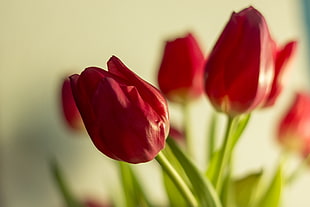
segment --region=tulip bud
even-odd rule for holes
[[[295,99],[283,118],[281,120],[278,129],[278,141],[287,149],[291,151],[295,151],[299,153],[305,157],[310,154],[310,98],[310,94],[304,93],[297,93]]]
[[[254,7],[250,7],[238,13],[233,13],[230,19],[216,43],[209,57],[205,67],[205,91],[212,104],[218,111],[223,112],[231,116],[250,112],[263,104],[271,89],[274,72],[273,43],[266,23],[264,18]]]
[[[203,74],[205,59],[203,54],[195,37],[191,34],[188,34],[184,37],[178,38],[172,41],[168,41],[165,46],[163,55],[160,67],[158,73],[158,83],[161,90],[170,101],[183,102],[200,97],[203,93]]]
[[[67,124],[68,124],[68,126],[74,130],[78,130],[85,129],[79,112],[74,100],[72,93],[70,82],[71,81],[67,78],[66,78],[63,83],[61,93],[62,111]]]
[[[282,91],[283,86],[282,83],[282,77],[285,72],[287,67],[286,66],[291,58],[294,54],[296,50],[297,42],[295,41],[291,41],[283,46],[282,48],[278,48],[275,44],[275,61],[274,76],[271,90],[268,96],[264,105],[264,107],[269,107],[275,104],[276,100]]]
[[[103,153],[112,159],[119,160],[131,163],[137,163],[146,162],[152,160],[164,146],[169,130],[169,121],[167,104],[165,99],[161,93],[154,87],[140,78],[126,67],[119,59],[114,56],[108,61],[108,71],[93,67],[87,68],[79,75],[73,75],[70,77],[73,94],[84,123],[90,137],[97,148]]]

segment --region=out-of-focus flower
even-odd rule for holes
[[[295,95],[295,99],[284,116],[281,120],[278,129],[277,136],[280,143],[287,149],[291,151],[296,151],[306,157],[306,156],[310,154],[310,98],[310,94],[302,92]]]
[[[78,109],[75,103],[72,93],[70,82],[69,78],[66,78],[63,83],[61,93],[61,97],[62,109],[64,117],[68,126],[74,130],[78,130],[85,129]]]
[[[217,110],[233,116],[244,113],[248,113],[264,104],[264,103],[270,92],[274,75],[274,44],[272,40],[265,20],[261,13],[252,7],[249,7],[237,13],[233,13],[230,19],[219,38],[210,54],[205,67],[205,91],[212,104]]]
[[[287,67],[286,66],[291,58],[294,54],[296,50],[297,43],[296,41],[292,41],[282,46],[284,47],[280,48],[275,45],[275,72],[274,76],[271,90],[264,105],[264,107],[269,107],[275,104],[276,99],[277,99],[281,92],[283,87],[282,80],[283,73],[285,73]]]
[[[178,141],[185,141],[185,137],[183,131],[180,130],[175,127],[171,126],[170,127],[169,136],[175,140]]]
[[[104,204],[94,200],[86,200],[84,203],[85,207],[112,207],[112,205],[108,204]]]
[[[146,162],[152,160],[165,145],[165,140],[168,135],[169,129],[169,121],[167,104],[165,99],[161,93],[154,87],[140,78],[126,67],[117,57],[113,56],[108,62],[108,71],[93,67],[87,68],[79,75],[75,74],[70,77],[72,90],[76,102],[87,130],[95,146],[103,153],[112,159],[119,160],[131,163],[137,163]]]
[[[176,143],[185,150],[187,150],[187,143],[185,137],[184,131],[183,131],[180,129],[173,126],[170,126],[170,128],[169,137],[173,139],[173,140],[177,142]]]
[[[197,98],[203,94],[203,74],[205,59],[202,50],[201,50],[197,41],[193,34],[190,33],[185,36],[171,41],[167,41],[165,46],[163,55],[160,67],[158,73],[158,83],[161,90],[166,96],[170,101],[182,102]]]

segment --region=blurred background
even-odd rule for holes
[[[196,0],[192,1],[176,0],[159,0],[155,1],[135,0],[128,1],[122,0],[30,0],[26,1],[16,0],[2,0],[0,10],[0,64],[1,78],[0,108],[0,207],[60,207],[64,205],[51,176],[48,163],[51,158],[56,158],[61,166],[74,193],[82,199],[94,198],[105,202],[110,195],[116,197],[121,191],[119,185],[115,164],[96,150],[85,132],[77,133],[70,130],[62,117],[60,105],[60,89],[63,78],[72,73],[80,73],[85,67],[94,66],[106,68],[106,62],[111,55],[116,55],[130,68],[146,80],[156,85],[156,74],[165,41],[191,31],[196,35],[206,54],[210,51],[233,11],[238,11],[251,5],[257,8],[265,17],[274,38],[280,45],[291,39],[297,39],[299,43],[297,54],[291,63],[284,91],[274,108],[255,112],[241,142],[237,146],[235,174],[240,175],[246,172],[262,168],[271,169],[277,160],[280,150],[275,140],[275,131],[278,120],[290,102],[295,90],[309,90],[309,79],[308,44],[303,1],[291,0],[233,0]],[[205,97],[194,104],[192,112],[196,138],[198,163],[204,161],[202,155],[205,133],[212,109]],[[310,205],[309,189],[310,183],[310,169],[284,192],[284,201],[287,207],[295,206],[306,207]],[[151,194],[154,201],[165,199],[156,162],[136,165],[137,171],[146,185],[146,192]],[[177,123],[180,117],[177,106],[171,105],[171,119]]]

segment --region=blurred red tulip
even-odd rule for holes
[[[170,126],[170,130],[169,135],[170,137],[177,141],[185,141],[185,139],[184,132],[172,126]]]
[[[167,41],[165,46],[161,64],[158,73],[158,83],[161,90],[166,96],[170,101],[184,102],[193,99],[200,97],[203,93],[203,72],[204,68],[205,58],[201,50],[197,41],[193,35],[189,33],[185,36],[171,41]]]
[[[217,110],[233,116],[244,113],[248,113],[260,106],[263,105],[270,92],[274,75],[274,47],[267,25],[263,16],[252,6],[237,13],[233,13],[230,20],[227,24],[209,56],[208,60],[205,67],[205,90],[212,104]]]
[[[73,75],[70,77],[73,94],[87,130],[95,146],[103,153],[112,159],[119,160],[131,163],[137,163],[146,162],[152,160],[164,146],[169,130],[169,121],[167,104],[165,99],[161,93],[154,87],[140,78],[126,67],[117,57],[113,56],[108,62],[108,71],[93,67],[87,68],[79,75]]]
[[[86,200],[84,203],[85,207],[112,207],[112,205],[100,203],[100,202],[93,200]]]
[[[281,144],[287,149],[292,151],[296,151],[306,157],[306,156],[310,154],[310,98],[310,94],[304,93],[298,93],[295,98],[294,102],[292,104],[289,108],[284,117],[282,118],[278,128],[278,139]]]
[[[178,143],[180,147],[186,148],[186,144],[185,135],[183,131],[171,125],[170,124],[170,128],[169,137],[176,141],[176,143]]]
[[[277,48],[279,47],[275,46],[275,72],[274,76],[271,90],[264,105],[264,107],[269,107],[275,104],[275,102],[278,97],[282,91],[283,86],[282,82],[282,78],[283,74],[286,70],[286,66],[291,59],[295,52],[296,51],[297,43],[296,41],[291,41],[283,46],[282,48]]]
[[[69,127],[74,130],[78,130],[85,129],[81,117],[74,100],[72,93],[70,82],[69,78],[66,78],[63,83],[62,88],[61,95],[62,109],[65,120]]]

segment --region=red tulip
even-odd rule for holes
[[[237,13],[233,13],[230,19],[215,45],[209,57],[205,67],[205,90],[212,104],[217,110],[233,116],[244,113],[248,113],[260,106],[265,102],[266,98],[269,94],[271,88],[274,75],[274,70],[273,43],[267,25],[263,16],[252,6]]]
[[[146,162],[152,160],[164,146],[169,130],[169,122],[167,104],[165,99],[161,93],[154,87],[140,78],[126,67],[117,57],[113,56],[108,62],[108,71],[93,67],[87,68],[79,75],[73,75],[70,77],[73,94],[78,107],[87,130],[95,146],[103,153],[112,159],[119,160],[131,163],[137,163]]]
[[[286,70],[286,66],[291,58],[294,54],[296,50],[297,42],[295,41],[291,41],[285,45],[281,48],[278,48],[275,44],[275,69],[274,67],[275,72],[274,76],[271,90],[264,105],[264,107],[268,107],[274,105],[276,100],[282,91],[283,86],[282,83],[282,77]]]
[[[172,41],[166,42],[161,64],[158,73],[158,83],[161,90],[166,96],[169,100],[173,101],[182,102],[197,98],[203,94],[203,75],[204,65],[205,59],[203,54],[195,37],[191,34],[188,34],[184,37],[178,38]]]
[[[75,130],[79,130],[84,129],[83,123],[79,112],[76,105],[73,97],[71,88],[70,81],[67,77],[63,82],[61,94],[62,109],[64,117],[69,127]]]
[[[310,98],[310,94],[304,93],[298,93],[296,96],[294,101],[283,118],[282,118],[278,128],[278,139],[281,144],[285,147],[290,150],[299,152],[304,156],[310,155]]]

